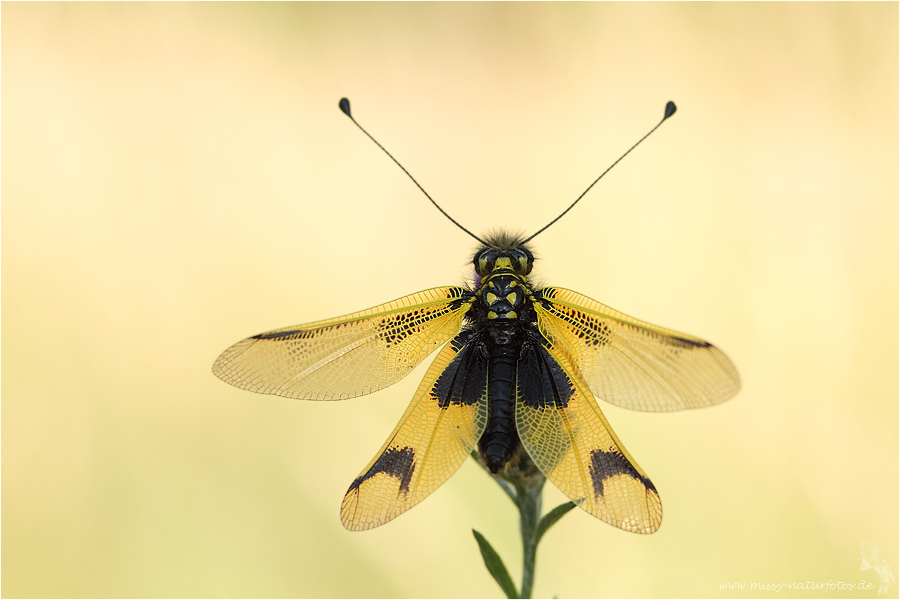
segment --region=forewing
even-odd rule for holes
[[[546,288],[539,291],[543,300],[535,302],[540,331],[554,346],[560,349],[575,372],[587,382],[595,395],[613,404],[631,409],[649,411],[667,411],[708,406],[727,400],[736,394],[740,386],[739,376],[731,361],[717,348],[701,339],[634,319],[573,291],[559,288]]]
[[[483,433],[487,418],[487,361],[471,346],[466,345],[467,334],[463,332],[438,354],[399,423],[380,451],[350,486],[341,505],[341,520],[346,528],[354,531],[370,529],[386,523],[420,502],[450,477],[469,455]]]
[[[652,533],[660,526],[662,515],[661,501],[655,487],[626,451],[609,425],[586,386],[573,372],[559,349],[532,344],[526,349],[525,356],[520,360],[516,408],[516,425],[521,442],[536,465],[561,491],[584,510],[607,523],[634,533]]]
[[[279,329],[248,338],[227,349],[214,363],[213,373],[228,383],[255,392],[309,400],[340,400],[371,393],[399,381],[427,356],[459,331],[463,316],[470,305],[461,298],[469,292],[460,287],[443,287],[427,290],[363,311],[342,317]]]

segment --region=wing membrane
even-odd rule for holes
[[[386,523],[420,502],[449,478],[466,459],[482,435],[487,419],[487,379],[486,362],[481,362],[464,342],[462,333],[441,351],[431,366],[399,423],[380,451],[348,489],[341,507],[341,521],[347,529],[356,531],[370,529]]]
[[[373,392],[399,381],[427,356],[459,331],[463,316],[470,305],[462,299],[468,292],[459,286],[428,289],[364,311],[342,317],[279,329],[245,339],[226,350],[215,362],[212,372],[228,383],[255,392],[309,400],[334,400],[351,398]]]
[[[521,442],[537,466],[559,489],[584,510],[607,523],[628,531],[639,533],[652,533],[659,527],[662,517],[661,501],[655,487],[626,451],[609,425],[584,382],[574,375],[564,355],[557,349],[532,346],[525,361],[532,364],[521,365],[516,407],[516,425]],[[540,376],[541,382],[533,381]]]
[[[668,411],[707,406],[722,402],[734,396],[740,387],[739,375],[731,362],[718,348],[698,338],[636,320],[573,291],[560,288],[546,288],[539,291],[544,300],[535,303],[540,331],[552,344],[560,349],[575,373],[586,381],[595,395],[613,404],[631,409],[649,411]]]

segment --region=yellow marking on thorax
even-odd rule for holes
[[[496,294],[492,293],[493,292],[489,292],[485,295],[489,305],[493,305],[496,302],[497,298]]]

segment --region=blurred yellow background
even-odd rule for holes
[[[344,531],[337,514],[345,490],[383,442],[408,403],[426,366],[380,394],[344,402],[312,403],[251,394],[225,385],[210,373],[212,362],[229,344],[264,330],[345,314],[433,286],[464,283],[473,246],[336,107],[340,96],[350,97],[356,118],[389,149],[452,216],[479,234],[497,226],[532,233],[556,216],[605,168],[660,119],[667,99],[677,101],[679,113],[599,183],[571,213],[536,239],[540,282],[571,288],[635,317],[706,338],[729,354],[743,377],[742,393],[722,406],[679,414],[642,414],[600,404],[623,442],[660,490],[665,514],[660,532],[648,537],[622,532],[576,510],[552,529],[539,549],[536,596],[877,597],[871,591],[723,591],[722,583],[879,582],[875,571],[859,572],[860,543],[871,540],[894,573],[900,573],[898,557],[898,4],[14,4],[4,3],[2,18],[2,596],[102,596],[499,597],[469,530],[476,528],[495,544],[517,581],[522,571],[513,506],[472,460],[421,505],[382,528],[361,534]],[[548,483],[547,510],[564,498]]]

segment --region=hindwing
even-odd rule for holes
[[[484,430],[487,419],[487,360],[468,340],[472,338],[470,332],[463,332],[443,348],[431,365],[405,413],[383,447],[348,489],[341,506],[341,521],[348,530],[366,530],[382,525],[419,503],[449,478],[461,465],[475,447]]]
[[[271,331],[248,338],[228,348],[216,361],[213,367],[214,374],[234,386],[256,392],[310,400],[340,400],[371,393],[399,381],[426,357],[459,331],[465,313],[471,305],[464,298],[471,293],[461,287],[442,287],[422,291],[370,309],[345,316]]]
[[[522,444],[538,468],[567,496],[584,510],[607,523],[628,531],[639,533],[652,533],[660,526],[662,515],[661,501],[655,487],[627,452],[609,425],[586,385],[574,371],[565,356],[558,348],[531,343],[526,348],[519,365],[516,406],[516,427]]]
[[[596,396],[616,405],[631,409],[647,411],[667,411],[708,406],[722,402],[734,396],[740,387],[739,376],[731,361],[717,348],[701,339],[634,319],[573,291],[560,288],[545,288],[537,292],[534,305],[537,313],[539,329],[547,340],[564,355],[573,372],[582,378]]]

